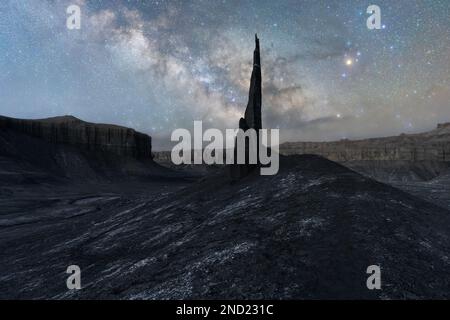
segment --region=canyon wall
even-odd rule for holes
[[[450,161],[450,123],[439,124],[436,129],[428,132],[417,134],[403,134],[398,136],[360,140],[345,140],[330,142],[291,142],[280,144],[280,153],[285,155],[298,154],[313,154],[320,155],[334,161],[344,162],[349,161],[380,160],[423,161]]]
[[[59,143],[77,146],[92,151],[107,151],[122,156],[127,156],[135,158],[151,158],[151,137],[145,134],[137,132],[132,129],[114,125],[89,123],[71,116],[66,116],[35,120],[30,120],[18,119],[0,116],[0,131],[2,128],[13,130],[46,140],[53,143]]]

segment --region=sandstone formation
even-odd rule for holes
[[[245,117],[240,119],[239,126],[241,129],[246,130],[249,128],[252,128],[256,130],[262,129],[261,110],[262,101],[261,68],[260,51],[259,40],[256,34],[255,36],[255,47],[253,61],[253,69],[251,77],[249,93],[249,98],[247,106],[245,113]]]
[[[280,153],[285,155],[300,154],[313,154],[320,155],[334,161],[342,162],[353,161],[379,160],[380,161],[392,160],[405,161],[439,161],[450,162],[450,123],[439,124],[436,129],[428,132],[416,134],[404,134],[397,136],[359,140],[345,140],[330,142],[291,142],[280,144]]]
[[[135,158],[151,158],[151,137],[145,134],[137,132],[132,129],[115,125],[103,124],[96,124],[83,121],[72,116],[66,116],[35,120],[16,119],[7,117],[0,116],[0,129],[8,129],[13,130],[54,143],[71,145],[92,151],[108,151],[120,156],[127,156]]]
[[[20,185],[33,190],[56,183],[70,186],[83,185],[83,189],[89,184],[132,183],[127,185],[127,189],[134,188],[136,183],[153,183],[170,180],[170,183],[193,178],[189,173],[177,172],[165,167],[161,166],[154,162],[151,156],[151,142],[150,137],[127,128],[112,125],[87,123],[72,117],[67,116],[40,120],[25,120],[0,117],[0,193],[5,192],[5,188]]]
[[[255,34],[255,48],[253,58],[253,69],[250,82],[249,94],[249,98],[244,117],[239,119],[239,128],[245,131],[249,129],[255,129],[258,135],[258,130],[262,128],[262,118],[261,114],[262,96],[261,62],[260,57],[260,49],[258,36]],[[248,163],[249,155],[249,145],[246,145],[246,157],[245,155],[246,163],[244,164],[235,164],[230,167],[230,174],[233,180],[237,180],[244,177],[258,165]],[[237,143],[235,149],[235,159],[237,159]],[[257,158],[259,157],[258,148],[257,146]],[[257,161],[259,164],[259,159]]]

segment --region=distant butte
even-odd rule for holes
[[[334,161],[344,162],[348,161],[387,160],[416,161],[437,161],[450,162],[450,123],[442,123],[437,125],[437,128],[431,131],[417,134],[402,134],[398,136],[365,139],[363,140],[346,140],[327,142],[288,142],[280,145],[280,153],[285,155],[300,154],[311,154],[320,155]]]
[[[121,156],[128,156],[136,158],[151,158],[151,152],[152,146],[151,137],[147,135],[125,127],[107,124],[98,124],[83,121],[73,116],[68,115],[49,118],[32,120],[24,119],[18,119],[0,116],[0,129],[11,129],[17,131],[54,143],[59,143],[77,146],[93,151],[108,151]]]

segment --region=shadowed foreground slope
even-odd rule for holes
[[[152,198],[103,197],[73,200],[69,198],[51,201],[43,208],[30,209],[25,215],[42,217],[28,223],[17,222],[13,215],[2,216],[0,222],[1,298],[118,298],[122,299],[245,298],[450,298],[450,215],[448,211],[391,187],[369,179],[321,157],[305,156],[282,157],[279,175],[264,177],[252,175],[232,185],[224,171],[174,192],[163,192]],[[374,263],[382,266],[382,291],[369,291],[366,287],[366,268]],[[66,267],[72,264],[80,265],[82,272],[82,290],[69,292],[66,288]]]

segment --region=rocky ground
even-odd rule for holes
[[[381,182],[389,184],[416,196],[430,202],[441,206],[450,210],[450,163],[446,162],[428,161],[420,161],[416,162],[406,161],[351,161],[341,163],[345,166],[362,174]]]
[[[165,168],[150,158],[151,139],[126,128],[81,122],[71,117],[60,117],[41,121],[4,120],[0,125],[0,299],[240,299],[369,299],[450,298],[450,212],[448,166],[442,163],[381,163],[369,162],[341,165],[321,157],[308,155],[281,157],[280,172],[274,176],[260,176],[257,172],[237,182],[230,181],[227,166]],[[382,290],[368,291],[366,270],[369,265],[381,265]],[[82,290],[72,291],[66,288],[67,267],[71,265],[80,265]],[[167,159],[163,154],[154,159]]]
[[[135,188],[136,192],[126,194],[120,191],[130,187],[117,185],[108,191],[108,184],[103,189],[75,188],[62,185],[54,186],[51,192],[40,193],[38,189],[21,187],[22,193],[16,192],[12,184],[1,192],[0,249],[1,268],[0,273],[0,298],[100,299],[171,299],[204,298],[210,299],[265,298],[287,299],[308,298],[345,299],[450,298],[450,211],[384,184],[372,180],[328,160],[315,156],[282,157],[280,173],[275,176],[264,177],[253,175],[237,183],[231,182],[223,169],[197,182],[147,182],[148,189]],[[369,291],[366,286],[366,268],[374,263],[382,267],[382,291]],[[66,287],[66,267],[73,264],[80,265],[82,273],[82,291],[69,291]]]

